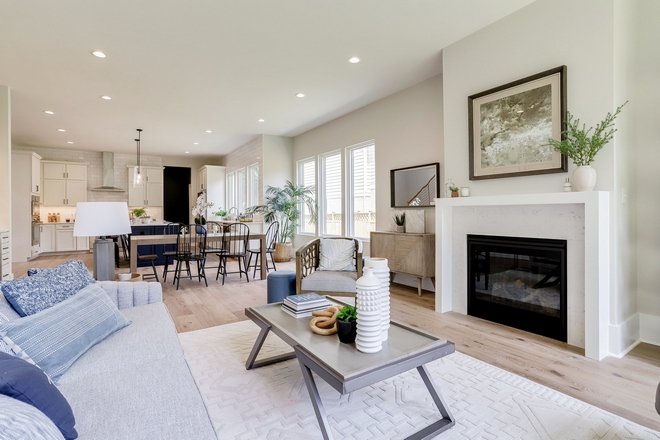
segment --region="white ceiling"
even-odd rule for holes
[[[294,136],[442,72],[440,49],[534,1],[530,0],[153,0],[147,1],[125,0],[100,1],[78,0],[1,0],[0,5],[0,83],[12,88],[12,142],[17,145],[123,152],[135,151],[135,128],[143,128],[142,147],[143,154],[180,155],[189,150],[192,155],[223,155],[259,134]],[[100,59],[90,55],[93,50],[105,51],[107,58]],[[363,60],[357,64],[347,62],[353,55]],[[295,98],[297,92],[306,93],[306,98]],[[44,110],[54,110],[54,115],[43,114]],[[110,102],[99,98],[109,94]]]

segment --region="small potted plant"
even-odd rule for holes
[[[219,217],[224,219],[228,214],[229,213],[225,210],[221,208],[217,211],[212,213],[214,216]]]
[[[451,192],[451,197],[454,198],[459,197],[459,188],[456,186],[450,186],[449,188]]]
[[[350,344],[355,342],[357,327],[357,309],[353,306],[345,305],[337,315],[336,319],[337,321],[337,334],[340,342]]]
[[[146,209],[144,208],[136,208],[131,211],[136,222],[141,222],[142,217],[146,215]]]
[[[405,232],[405,213],[400,213],[402,214],[396,214],[393,219],[396,225],[396,232],[401,232],[401,233]]]

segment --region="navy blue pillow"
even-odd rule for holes
[[[75,419],[71,407],[65,398],[42,370],[24,360],[6,353],[0,352],[0,393],[31,405],[38,409],[48,417],[58,428],[66,440],[79,438],[75,426]]]

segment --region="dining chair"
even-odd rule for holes
[[[223,250],[216,254],[220,259],[220,265],[216,277],[216,281],[222,272],[222,284],[224,284],[227,274],[232,273],[238,273],[241,278],[244,272],[249,283],[249,276],[247,270],[247,252],[249,245],[249,227],[243,223],[232,223],[225,226],[223,234]],[[238,271],[232,272],[227,271],[227,258],[236,258],[238,261]]]
[[[189,278],[192,280],[192,276],[190,268],[190,261],[195,262],[197,266],[197,275],[199,283],[203,279],[208,288],[208,284],[204,270],[205,252],[207,235],[206,229],[199,225],[191,224],[180,229],[177,235],[177,245],[176,254],[173,258],[176,263],[173,285],[175,282],[178,290],[184,264]]]
[[[160,282],[154,262],[158,257],[156,254],[151,254],[141,255],[138,251],[137,256],[137,261],[149,261],[153,270],[153,274],[143,274],[142,277],[143,280],[151,279],[155,278],[157,282]],[[123,251],[125,259],[130,259],[129,235],[120,235],[119,238],[122,244]]]
[[[170,261],[171,259],[174,264],[174,258],[176,255],[177,244],[164,244],[164,250],[163,254],[165,261],[162,277],[163,277],[163,282],[166,282],[167,273],[174,272],[174,270],[169,269]],[[176,235],[181,229],[188,226],[182,223],[172,222],[164,226],[162,233],[164,235]]]
[[[225,225],[221,223],[213,221],[208,221],[205,226],[207,233],[207,241],[205,251],[205,270],[210,269],[220,269],[221,260],[218,256],[217,266],[208,266],[207,264],[209,255],[214,259],[216,255],[224,250],[222,238]]]
[[[276,245],[279,229],[279,222],[275,221],[269,225],[266,234],[266,252],[271,258],[273,270],[277,271],[273,255],[275,251],[275,243]],[[255,278],[257,269],[261,270],[260,260],[261,249],[260,247],[256,249],[248,249],[249,254],[248,261],[248,269],[250,268],[252,257],[256,257],[254,265],[253,279]],[[268,259],[266,257],[266,269],[269,273]]]

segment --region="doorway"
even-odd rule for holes
[[[186,167],[174,167],[166,166],[164,170],[164,194],[163,217],[166,222],[177,222],[187,224],[189,223],[190,204],[189,195],[189,187],[191,180],[191,169]]]

